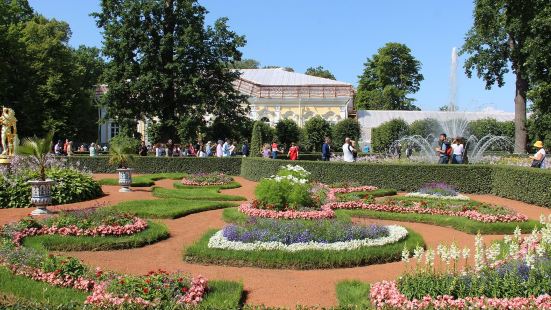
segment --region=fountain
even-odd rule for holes
[[[465,142],[465,156],[470,163],[476,163],[481,161],[485,152],[489,150],[508,150],[513,144],[510,138],[505,136],[501,136],[487,135],[479,139],[473,135],[468,134],[468,121],[464,114],[458,111],[457,106],[457,75],[458,57],[457,50],[454,46],[452,50],[450,72],[450,96],[446,112],[443,112],[437,120],[439,124],[439,128],[433,128],[434,132],[426,137],[416,135],[403,137],[397,140],[389,147],[389,154],[395,154],[397,148],[405,149],[409,145],[413,147],[416,152],[415,159],[426,162],[437,162],[438,158],[434,149],[438,146],[438,135],[443,132],[447,134],[449,139],[457,137],[462,137]]]

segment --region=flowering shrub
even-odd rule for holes
[[[222,173],[198,173],[194,174],[188,175],[183,178],[181,182],[183,185],[190,186],[203,186],[224,185],[233,182],[233,178]]]
[[[454,245],[439,245],[436,250],[425,250],[419,247],[413,251],[412,259],[416,261],[416,267],[411,273],[407,273],[397,281],[383,281],[372,285],[370,294],[373,305],[378,308],[420,309],[435,308],[456,308],[460,309],[475,308],[510,309],[551,309],[551,284],[548,280],[551,276],[551,215],[547,219],[542,216],[541,221],[543,228],[533,230],[531,235],[523,237],[517,227],[513,236],[506,236],[503,242],[492,243],[489,247],[486,247],[480,234],[475,238],[474,267],[469,264],[470,249],[466,248],[461,250]],[[436,257],[446,266],[445,270],[434,269]],[[406,248],[401,255],[407,264],[410,260],[410,253]],[[458,265],[460,258],[465,260],[464,267],[459,270]]]
[[[332,218],[335,216],[335,212],[328,206],[322,205],[319,210],[306,210],[302,211],[294,210],[285,210],[281,211],[269,209],[260,209],[258,201],[253,201],[252,203],[248,202],[241,204],[238,209],[241,212],[249,216],[253,217],[257,217],[277,219],[323,219]]]
[[[277,175],[282,177],[291,176],[297,179],[301,179],[308,180],[310,176],[311,173],[307,171],[302,167],[301,166],[288,164],[289,165],[283,166],[278,171]]]
[[[348,222],[336,220],[304,221],[294,220],[290,221],[256,218],[252,218],[242,225],[231,224],[223,228],[223,236],[230,241],[240,241],[245,243],[277,241],[287,245],[295,243],[315,242],[324,243],[329,243],[362,239],[375,239],[381,237],[388,236],[389,233],[387,228],[383,226],[375,225],[366,226],[354,225]]]
[[[2,235],[9,237],[15,245],[20,245],[23,239],[29,236],[58,234],[61,235],[84,236],[103,236],[110,235],[114,236],[131,235],[145,230],[148,226],[147,221],[131,215],[111,212],[99,211],[81,211],[66,213],[59,216],[44,220],[37,220],[31,217],[27,217],[14,224],[7,225],[2,228]]]
[[[245,251],[278,250],[292,252],[308,250],[321,250],[340,251],[357,249],[361,247],[380,246],[397,242],[407,237],[408,232],[404,227],[391,225],[385,227],[388,231],[388,235],[372,239],[367,238],[363,239],[353,239],[348,241],[324,242],[311,241],[307,242],[300,242],[288,244],[278,241],[257,241],[253,242],[231,241],[226,238],[223,230],[217,231],[209,240],[208,247],[211,248]]]
[[[401,200],[387,199],[384,204],[372,203],[368,203],[361,201],[335,202],[324,205],[332,209],[363,209],[384,212],[426,214],[463,217],[473,220],[486,223],[505,222],[522,222],[528,220],[527,216],[519,213],[514,213],[510,212],[493,214],[483,213],[486,207],[474,208],[470,208],[463,206],[455,208],[451,207],[446,208],[430,207],[428,203],[423,201],[417,202],[406,201]]]

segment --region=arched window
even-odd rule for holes
[[[261,121],[269,124],[270,122],[269,118],[267,117],[263,117],[259,120]]]

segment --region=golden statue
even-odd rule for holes
[[[8,156],[13,156],[15,153],[15,149],[18,143],[17,130],[16,124],[17,120],[15,117],[15,113],[13,109],[4,107],[2,109],[2,115],[0,116],[1,134],[1,139],[2,151],[1,156],[5,158]]]

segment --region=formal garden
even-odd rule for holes
[[[338,309],[401,308],[551,308],[549,255],[551,227],[550,197],[551,175],[546,170],[494,165],[443,166],[430,164],[380,163],[360,163],[352,165],[336,162],[275,160],[246,158],[135,158],[126,164],[134,169],[128,192],[119,192],[120,186],[125,186],[126,176],[113,174],[119,165],[105,158],[48,158],[44,163],[44,173],[52,182],[52,203],[46,215],[30,216],[31,191],[26,181],[39,177],[41,165],[34,156],[14,156],[9,172],[3,174],[0,260],[2,304],[59,308],[176,308],[231,309],[260,307],[328,307]],[[317,281],[319,288],[310,285]]]

